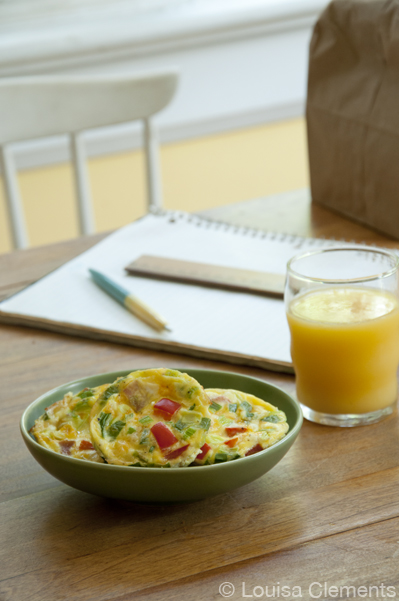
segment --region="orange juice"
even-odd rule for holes
[[[360,414],[381,410],[391,405],[397,400],[397,369],[399,361],[399,304],[397,298],[389,292],[368,288],[332,287],[317,290],[298,296],[290,303],[287,316],[291,334],[291,354],[296,374],[296,383],[298,400],[314,411],[331,414]]]

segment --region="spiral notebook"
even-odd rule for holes
[[[340,243],[319,239],[303,238],[235,227],[201,218],[190,214],[165,211],[149,215],[117,231],[87,251],[20,292],[0,303],[0,321],[37,327],[69,334],[128,344],[139,347],[169,351],[280,371],[292,372],[289,344],[289,333],[282,299],[239,291],[225,290],[178,282],[158,280],[128,275],[124,267],[144,254],[244,270],[265,271],[273,274],[284,274],[287,262],[292,256],[307,249]],[[117,281],[166,318],[172,330],[158,333],[136,318],[98,288],[89,276],[88,268],[97,269]]]

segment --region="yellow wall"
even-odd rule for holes
[[[166,145],[162,147],[161,156],[164,203],[166,208],[196,211],[308,186],[308,176],[305,125],[303,118],[289,121]],[[19,183],[25,209],[31,245],[35,246],[67,239],[78,235],[77,218],[72,170],[67,163],[46,168],[24,171],[19,174]],[[102,231],[117,228],[142,215],[145,207],[145,177],[143,155],[140,151],[92,159],[89,163],[89,167],[97,230]],[[11,247],[4,199],[1,187],[0,206],[0,252],[7,252]]]

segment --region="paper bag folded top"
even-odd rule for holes
[[[399,0],[333,0],[323,12],[315,26],[310,47],[307,108],[308,143],[312,197],[314,201],[393,237],[399,240]]]

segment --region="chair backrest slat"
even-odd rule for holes
[[[144,140],[146,164],[148,199],[148,210],[160,208],[162,207],[161,175],[160,168],[160,158],[158,136],[151,119],[147,118],[144,121]]]
[[[0,141],[2,170],[14,244],[18,249],[27,246],[28,241],[13,157],[6,145],[15,142],[68,133],[71,138],[71,153],[74,166],[81,233],[88,234],[95,231],[85,151],[81,131],[139,120],[144,121],[144,144],[146,157],[148,209],[162,205],[158,141],[151,117],[166,106],[173,97],[177,84],[178,76],[176,70],[166,72],[141,75],[85,76],[38,76],[0,79]]]
[[[90,184],[87,167],[86,156],[82,135],[78,133],[73,133],[70,138],[71,154],[74,170],[76,191],[78,202],[80,232],[86,235],[91,234],[95,232],[95,226],[93,209],[91,201]]]
[[[132,121],[149,117],[166,106],[174,94],[177,82],[177,73],[172,72],[142,76],[123,75],[111,76],[65,76],[61,77],[49,76],[0,79],[0,144],[74,132]]]
[[[25,248],[28,244],[28,238],[22,202],[20,197],[17,179],[17,175],[14,158],[12,154],[6,146],[0,147],[1,167],[3,178],[6,200],[6,204],[9,216],[11,227],[11,236],[14,248]]]

